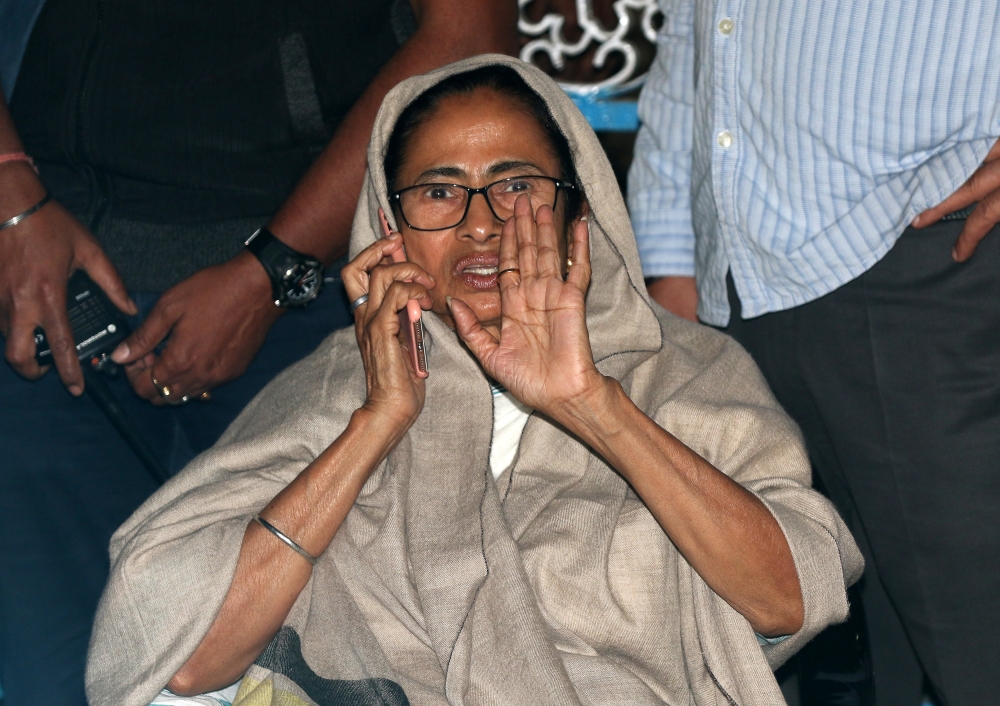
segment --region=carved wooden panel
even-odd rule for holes
[[[520,9],[519,28],[522,44],[520,56],[523,60],[533,63],[552,75],[569,94],[578,96],[596,94],[608,96],[631,92],[641,86],[655,52],[655,38],[662,19],[655,0],[518,0]]]

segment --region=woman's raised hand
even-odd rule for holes
[[[502,317],[499,340],[482,326],[473,310],[462,301],[452,298],[450,306],[459,334],[490,376],[502,384],[522,402],[555,418],[568,404],[586,397],[602,384],[603,378],[595,367],[585,320],[585,297],[591,274],[588,232],[586,222],[574,223],[572,235],[572,263],[564,280],[560,251],[551,208],[542,205],[533,216],[529,197],[521,196],[516,201],[514,215],[505,222],[502,232],[498,267]]]
[[[425,310],[431,308],[431,299],[427,290],[435,286],[434,280],[419,266],[411,262],[391,263],[389,256],[404,245],[399,233],[376,242],[364,250],[341,271],[348,296],[352,302],[367,293],[368,299],[354,311],[356,333],[366,373],[367,395],[365,406],[373,411],[398,417],[398,423],[408,428],[420,413],[424,402],[424,381],[416,376],[408,359],[406,338],[402,334],[398,313],[410,299],[417,299]]]

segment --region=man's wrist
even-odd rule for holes
[[[263,266],[252,253],[243,250],[229,262],[240,272],[240,288],[247,292],[248,299],[260,308],[273,313],[276,320],[286,309],[275,306],[272,291],[272,283]]]
[[[261,227],[245,242],[246,248],[260,263],[272,284],[272,300],[277,307],[304,307],[317,297],[322,288],[323,280],[323,265],[316,257],[298,251],[285,243],[271,232],[267,227]]]
[[[27,162],[19,161],[0,163],[0,221],[3,221],[22,212],[40,201],[46,195],[46,189],[32,168]]]

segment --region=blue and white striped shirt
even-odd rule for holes
[[[883,256],[918,213],[943,201],[974,172],[1000,134],[1000,0],[659,0],[666,19],[658,40],[658,54],[639,102],[641,125],[629,182],[629,204],[646,276],[696,275],[699,288],[699,317],[714,325],[727,325],[730,316],[724,276],[731,270],[746,318],[799,305],[822,296],[866,271]]]

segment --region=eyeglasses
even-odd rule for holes
[[[534,210],[545,204],[554,208],[560,190],[576,188],[573,184],[552,177],[542,176],[518,176],[503,179],[479,188],[468,187],[463,185],[438,183],[420,184],[394,192],[390,197],[399,204],[403,219],[411,229],[423,231],[445,230],[457,226],[466,219],[472,197],[476,194],[482,194],[494,216],[502,222],[513,216],[515,202],[518,196],[526,193],[530,198]]]

